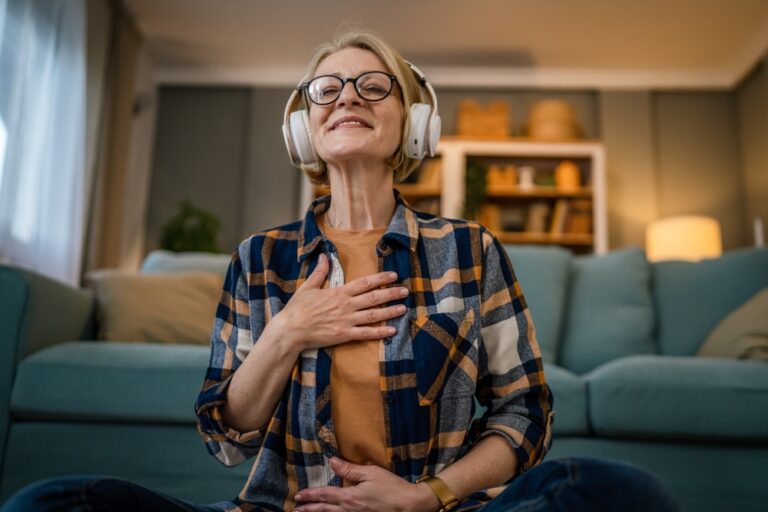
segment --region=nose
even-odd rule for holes
[[[343,86],[339,97],[336,103],[341,105],[345,105],[351,103],[361,103],[361,99],[358,94],[354,83],[348,80]]]

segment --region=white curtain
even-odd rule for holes
[[[74,285],[79,285],[86,205],[85,157],[86,129],[86,99],[85,0],[0,0],[0,262],[22,266]]]

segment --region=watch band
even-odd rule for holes
[[[448,486],[439,478],[435,476],[425,476],[416,481],[419,483],[425,483],[430,487],[441,503],[441,507],[439,512],[448,512],[457,506],[459,502]]]

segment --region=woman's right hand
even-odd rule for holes
[[[359,278],[336,288],[322,289],[330,266],[326,254],[321,254],[315,269],[289,300],[284,309],[274,317],[270,323],[277,323],[281,339],[292,344],[299,350],[322,348],[354,340],[369,340],[389,337],[396,333],[395,327],[383,325],[372,325],[403,315],[407,308],[402,304],[386,307],[378,307],[388,302],[402,299],[408,295],[408,289],[403,287],[380,288],[396,281],[398,275],[393,272],[382,272]]]

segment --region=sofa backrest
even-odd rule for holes
[[[148,254],[141,266],[141,272],[148,273],[181,272],[213,272],[224,276],[231,260],[231,255],[229,254],[194,252],[187,252],[179,253],[163,250],[156,250]]]
[[[670,355],[693,355],[709,334],[722,319],[762,289],[768,286],[768,249],[749,248],[730,251],[719,258],[694,263],[677,261],[661,262],[652,264],[653,292],[658,322],[657,336],[662,354]]]
[[[519,282],[532,316],[543,358],[544,362],[555,363],[558,353],[571,269],[572,257],[570,252],[560,248],[533,246],[506,245],[505,249],[510,258],[516,276]]]
[[[650,285],[651,279],[650,267],[643,251],[635,246],[606,254],[575,257],[573,261],[561,346],[557,363],[576,373],[585,373],[609,361],[630,355],[658,353],[658,347],[653,336],[655,321]]]

